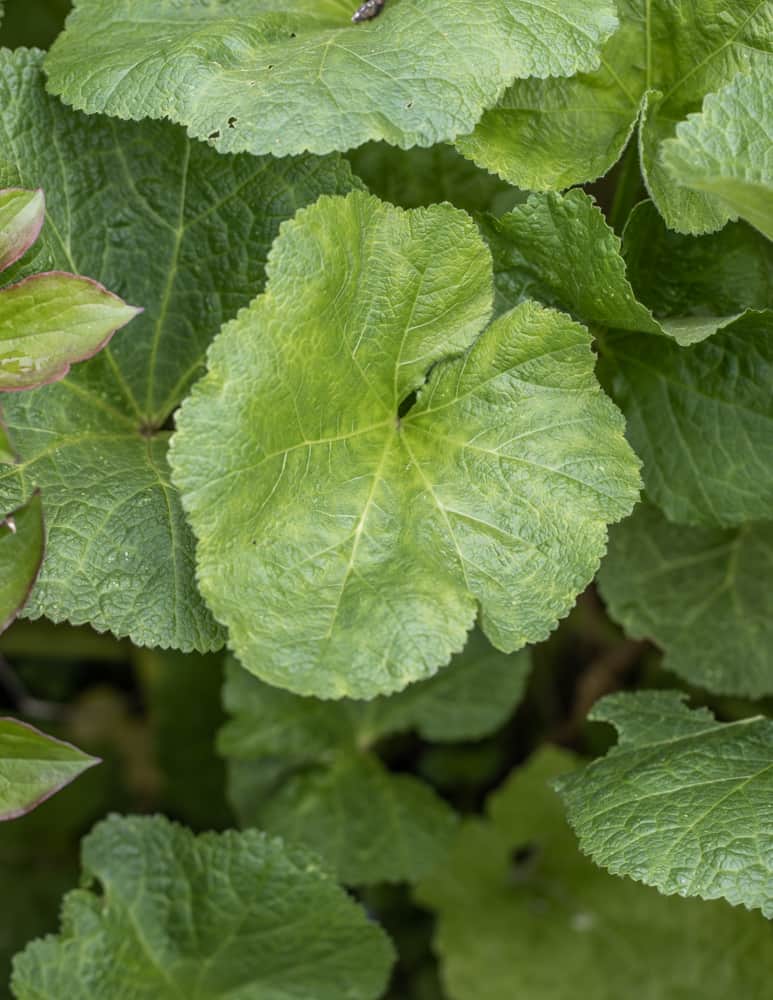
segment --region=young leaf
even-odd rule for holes
[[[28,724],[9,718],[0,718],[0,821],[15,819],[29,812],[91,767],[99,763],[98,759],[86,754],[74,746],[41,732]]]
[[[770,106],[773,75],[768,67],[768,72],[760,76],[738,74],[735,80],[716,94],[709,94],[704,101],[702,113],[689,115],[687,120],[677,126],[676,137],[663,143],[663,162],[678,183],[713,196],[733,216],[740,215],[773,241],[773,169],[770,162],[771,141],[773,134],[773,114]]]
[[[126,118],[166,117],[185,126],[191,136],[209,140],[219,151],[286,154],[350,149],[374,138],[404,147],[428,146],[468,131],[515,77],[567,76],[598,66],[599,47],[618,25],[612,0],[477,0],[472,31],[469,8],[455,0],[423,0],[422,5],[391,3],[378,19],[366,25],[352,25],[350,4],[297,0],[287,12],[269,0],[232,0],[227,4],[180,3],[163,0],[78,0],[64,32],[57,40],[46,63],[50,90],[78,109]]]
[[[125,125],[74,114],[44,93],[40,54],[22,50],[0,54],[0,112],[6,157],[13,156],[18,183],[46,190],[49,221],[41,236],[45,267],[89,274],[146,309],[94,359],[76,368],[64,382],[9,397],[4,410],[24,462],[0,472],[0,509],[10,509],[27,499],[36,484],[44,491],[49,527],[47,556],[26,614],[92,625],[131,637],[138,644],[205,650],[219,648],[224,638],[194,587],[193,542],[166,467],[169,417],[201,370],[209,339],[263,286],[265,256],[281,221],[323,191],[347,191],[352,183],[348,166],[335,158],[283,160],[225,157],[186,139],[181,131],[161,124]]]
[[[687,348],[650,336],[622,333],[605,336],[603,347],[605,367],[609,369],[615,399],[627,416],[626,437],[643,461],[643,477],[648,495],[673,522],[724,527],[770,518],[773,504],[773,311],[748,312],[713,337]]]
[[[773,951],[768,923],[758,915],[732,909],[723,902],[706,903],[665,897],[648,888],[607,875],[580,854],[550,781],[574,767],[569,754],[548,748],[520,770],[489,801],[487,819],[470,819],[463,824],[449,857],[419,886],[418,901],[437,912],[435,947],[442,962],[442,981],[449,1000],[498,1000],[519,996],[532,1000],[576,1000],[580,983],[582,995],[598,1000],[616,1000],[630,993],[634,982],[637,997],[697,997],[720,1000],[729,996],[762,997],[773,972]],[[718,948],[717,942],[732,942],[732,947]]]
[[[36,242],[45,219],[45,199],[42,190],[28,190],[11,188],[0,191],[0,272],[5,270],[19,259]]]
[[[342,881],[351,884],[417,879],[437,862],[454,831],[454,814],[428,787],[410,775],[391,775],[371,748],[382,738],[407,729],[415,729],[427,739],[454,740],[482,738],[503,723],[521,696],[530,664],[527,652],[507,656],[492,649],[480,633],[474,632],[465,650],[435,676],[395,695],[362,702],[345,700],[335,703],[300,697],[264,684],[233,662],[229,665],[224,695],[225,705],[233,716],[220,733],[219,748],[229,758],[231,797],[243,824],[259,826],[320,853]]]
[[[662,143],[673,136],[677,124],[709,94],[731,81],[740,70],[764,79],[773,36],[773,11],[762,0],[739,0],[720,7],[711,0],[698,0],[688,5],[662,0],[619,0],[620,28],[603,47],[600,69],[564,80],[520,80],[507,90],[495,108],[486,112],[472,134],[456,141],[461,153],[521,188],[536,190],[561,189],[599,177],[618,160],[638,119],[642,171],[656,205],[670,227],[694,234],[720,229],[731,215],[714,196],[685,189],[676,184],[661,162]]]
[[[583,850],[608,870],[656,886],[661,892],[715,899],[723,897],[733,903],[761,909],[768,918],[773,912],[773,721],[759,717],[728,724],[718,724],[707,709],[689,710],[680,693],[652,691],[609,696],[595,706],[590,718],[612,723],[618,731],[620,743],[603,758],[562,780],[559,787]]]
[[[45,551],[45,532],[40,494],[36,491],[28,502],[0,519],[0,633],[9,626],[25,603],[38,575]]]
[[[566,317],[529,302],[497,320],[480,337],[491,303],[491,260],[469,217],[447,205],[405,212],[358,192],[345,199],[324,197],[285,226],[270,253],[268,291],[222,331],[208,353],[209,373],[195,388],[180,412],[170,460],[196,535],[199,585],[218,619],[229,626],[231,646],[248,669],[271,683],[317,697],[368,697],[397,690],[432,674],[462,646],[480,605],[484,632],[499,649],[513,650],[546,636],[593,575],[605,546],[606,524],[629,513],[638,491],[637,461],[623,439],[621,417],[595,382],[589,333]]]
[[[89,358],[105,346],[115,332],[136,316],[141,311],[128,305],[97,282],[62,272],[53,272],[31,276],[19,283],[0,290],[0,391],[28,389],[60,379],[68,372],[72,363]]]
[[[715,692],[755,697],[773,693],[773,675],[770,652],[773,645],[773,592],[765,584],[773,572],[773,526],[769,523],[745,524],[733,530],[685,527],[668,522],[653,505],[640,504],[633,516],[610,532],[609,550],[597,578],[610,614],[632,637],[653,639],[665,651],[665,666],[693,684]]]
[[[16,1000],[133,1000],[141,996],[161,1000],[211,1000],[224,997],[313,997],[317,1000],[375,1000],[383,993],[392,959],[392,947],[382,930],[319,868],[313,857],[255,831],[195,835],[163,818],[113,817],[99,824],[83,842],[82,862],[89,889],[75,890],[64,898],[61,934],[35,941],[15,959],[12,986]]]
[[[639,301],[646,305],[679,343],[688,344],[697,342],[712,334],[728,320],[734,320],[747,309],[760,310],[773,307],[773,245],[755,230],[743,223],[731,223],[717,233],[697,238],[675,233],[667,228],[651,201],[645,201],[636,206],[629,216],[623,234],[623,252],[628,278]]]

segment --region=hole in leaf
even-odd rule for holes
[[[214,140],[219,139],[221,135],[220,130],[215,130],[215,131],[211,133],[208,137],[209,140]]]
[[[410,101],[405,104],[405,108],[407,109],[411,109],[413,106],[413,101]]]
[[[296,37],[296,33],[294,32],[292,32],[289,37],[291,38],[291,39]]]
[[[268,70],[272,70],[273,68],[273,64],[269,64],[267,67]]]
[[[400,404],[398,410],[398,423],[402,418],[406,416],[416,401],[417,397],[417,390],[414,390],[406,396]]]
[[[229,128],[235,128],[238,121],[237,117],[232,116],[228,118],[228,122],[227,123]]]

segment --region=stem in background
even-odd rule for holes
[[[640,171],[637,136],[635,134],[629,141],[618,168],[617,181],[607,217],[607,221],[617,234],[621,235],[624,226],[630,212],[637,203],[646,198],[647,194]]]
[[[7,691],[15,706],[16,711],[23,716],[37,720],[50,721],[62,719],[67,711],[67,706],[54,702],[41,700],[30,696],[25,686],[5,659],[0,655],[0,686]]]

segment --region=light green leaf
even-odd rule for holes
[[[61,934],[35,941],[15,959],[12,986],[16,1000],[181,1000],[234,1000],[238,997],[266,1000],[313,996],[317,1000],[375,1000],[382,995],[392,960],[392,948],[382,930],[320,869],[311,855],[284,846],[256,831],[195,835],[163,818],[112,817],[99,824],[83,842],[82,859],[86,887],[65,896]]]
[[[0,822],[15,819],[29,812],[91,767],[99,763],[98,759],[86,754],[74,746],[42,732],[27,724],[11,718],[0,718]]]
[[[499,1000],[517,996],[533,1000],[576,1000],[580,983],[582,995],[598,1000],[616,1000],[631,993],[650,998],[702,997],[706,1000],[765,996],[773,969],[773,949],[769,924],[757,914],[734,910],[723,902],[706,903],[660,896],[655,890],[609,876],[580,854],[557,795],[549,789],[550,781],[573,768],[573,757],[550,748],[514,774],[489,801],[488,818],[465,821],[449,858],[419,887],[418,900],[437,912],[435,947],[441,960],[444,990],[449,1000]]]
[[[0,271],[4,270],[21,257],[37,240],[45,218],[45,201],[43,192],[39,190],[29,190],[10,188],[0,191]]]
[[[732,218],[740,215],[768,237],[773,239],[773,118],[770,106],[773,72],[769,65],[762,75],[740,75],[719,93],[706,95],[701,114],[692,114],[676,128],[676,137],[663,143],[663,159],[666,167],[679,184],[713,196]]]
[[[529,302],[491,324],[476,341],[491,307],[491,260],[469,217],[449,206],[403,211],[356,192],[347,198],[323,198],[284,227],[270,254],[268,290],[219,335],[208,355],[209,371],[180,410],[171,454],[175,476],[197,538],[198,581],[217,618],[229,626],[231,646],[247,669],[273,684],[320,697],[373,697],[430,675],[460,649],[480,607],[483,630],[496,647],[510,651],[545,637],[592,577],[605,546],[606,522],[626,516],[637,494],[637,461],[623,440],[621,417],[595,382],[589,333],[566,317]]]
[[[472,32],[468,7],[459,0],[395,0],[375,22],[353,26],[350,0],[295,0],[288,11],[272,0],[217,0],[213,3],[180,3],[173,0],[79,0],[46,63],[50,91],[81,111],[107,113],[122,118],[166,117],[185,126],[191,136],[208,140],[221,152],[271,153],[278,156],[307,151],[318,153],[347,149],[377,138],[402,147],[429,146],[468,131],[515,77],[567,76],[598,66],[599,47],[618,25],[611,0],[478,0]]]
[[[683,704],[683,695],[673,692],[643,692],[608,696],[594,707],[590,718],[612,723],[619,732],[619,743],[606,756],[562,780],[559,787],[583,850],[609,871],[647,883],[668,894],[694,895],[709,899],[725,898],[732,903],[761,909],[767,917],[773,917],[773,721],[759,717],[720,725],[706,709],[692,710]]]
[[[349,153],[348,158],[355,172],[367,185],[370,191],[382,199],[405,208],[413,208],[446,201],[469,212],[488,211],[498,215],[524,199],[526,195],[495,176],[476,167],[470,160],[466,159],[450,144],[440,144],[427,148],[415,147],[405,151],[382,142],[367,144]]]
[[[747,521],[771,518],[773,507],[773,311],[749,312],[714,336],[688,348],[652,336],[620,333],[606,336],[602,347],[606,365],[610,367],[614,398],[626,414],[628,440],[643,462],[643,476],[647,493],[672,521],[688,524],[730,527]]]
[[[19,283],[0,290],[0,391],[31,388],[60,379],[68,372],[71,364],[91,357],[105,345],[116,331],[141,311],[128,305],[94,280],[61,273],[51,273],[32,276]]]
[[[537,190],[562,189],[603,175],[619,158],[639,117],[641,167],[655,203],[671,229],[697,234],[721,228],[731,216],[715,197],[678,187],[661,162],[662,143],[675,134],[676,124],[697,109],[705,96],[730,82],[740,71],[765,77],[773,39],[773,11],[765,0],[736,0],[732,4],[719,6],[712,0],[696,0],[688,5],[667,0],[618,0],[621,28],[604,44],[600,69],[580,73],[568,80],[516,80],[493,109],[486,111],[473,133],[456,141],[460,152],[519,187]]]
[[[219,748],[229,759],[230,793],[242,823],[261,827],[307,846],[325,859],[341,880],[350,884],[417,879],[433,866],[446,848],[454,829],[454,814],[428,787],[411,776],[390,774],[372,748],[385,737],[412,728],[428,739],[453,740],[482,738],[504,722],[522,695],[530,663],[528,653],[500,654],[476,630],[464,650],[440,673],[395,695],[364,702],[345,700],[332,702],[303,698],[260,682],[233,662],[229,666],[223,700],[232,717],[220,733]]]
[[[668,229],[652,203],[648,201],[636,206],[629,216],[623,234],[623,251],[628,277],[637,298],[650,309],[667,332],[681,344],[696,343],[732,322],[747,309],[760,310],[773,307],[773,246],[762,235],[743,223],[730,224],[717,233],[697,238],[676,233]]]
[[[12,445],[6,428],[2,418],[2,413],[0,410],[0,464],[13,464],[19,459]]]
[[[631,518],[610,532],[609,550],[599,573],[599,584],[610,614],[634,638],[651,638],[665,651],[665,666],[694,684],[714,692],[754,697],[773,693],[773,590],[768,584],[773,575],[773,527],[772,523],[747,524],[733,530],[690,528],[668,522],[652,505],[642,503]]]
[[[0,519],[0,632],[4,631],[16,617],[26,601],[38,575],[44,554],[46,539],[40,493],[33,493],[28,502]]]
[[[203,367],[205,351],[213,334],[263,287],[265,256],[281,221],[322,192],[350,189],[350,169],[336,158],[284,160],[222,157],[165,124],[117,125],[108,120],[74,114],[44,93],[40,54],[21,50],[0,54],[0,132],[4,156],[14,158],[15,183],[46,190],[48,217],[40,242],[43,268],[89,274],[146,310],[103,351],[55,385],[10,397],[4,407],[11,434],[25,461],[0,473],[0,509],[7,510],[25,501],[36,484],[44,491],[49,527],[48,549],[41,575],[25,614],[82,623],[131,637],[137,644],[203,650],[218,648],[224,639],[194,586],[194,543],[170,480],[166,460],[171,414]],[[40,253],[32,263],[40,270]]]

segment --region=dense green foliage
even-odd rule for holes
[[[762,0],[387,0],[377,16],[352,24],[353,0],[0,0],[0,1000],[569,1000],[767,998],[773,969],[773,7]]]

